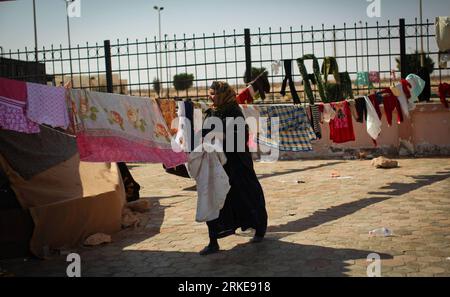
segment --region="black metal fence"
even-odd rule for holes
[[[261,31],[251,32],[247,29],[240,33],[234,32],[209,35],[164,36],[164,40],[127,40],[125,42],[105,40],[103,44],[87,44],[69,48],[51,46],[36,50],[29,49],[4,52],[0,52],[2,63],[0,75],[23,80],[36,80],[42,73],[11,74],[5,61],[16,60],[45,63],[46,78],[57,86],[72,81],[73,87],[101,91],[155,97],[153,82],[156,78],[161,82],[161,97],[179,97],[206,98],[209,84],[214,80],[226,80],[238,90],[245,87],[244,76],[249,76],[249,66],[268,69],[272,92],[265,101],[276,102],[282,100],[279,91],[284,74],[282,70],[278,73],[271,67],[274,61],[299,58],[306,54],[314,54],[321,61],[328,56],[334,56],[338,63],[340,70],[349,72],[351,79],[355,81],[358,71],[378,71],[382,80],[371,88],[378,89],[391,85],[394,73],[398,78],[407,74],[400,71],[396,59],[406,68],[407,55],[421,50],[421,40],[423,40],[425,53],[434,63],[431,76],[434,93],[439,83],[449,80],[450,68],[439,68],[438,51],[435,40],[435,25],[427,20],[423,25],[416,22],[408,24],[402,19],[396,24],[391,23],[370,25],[361,22],[350,25],[315,28],[302,26],[298,29]],[[185,91],[176,91],[173,86],[173,76],[181,73],[190,73],[194,75],[193,86]],[[300,93],[304,96],[299,70],[293,64],[295,71],[293,76]],[[353,84],[355,94],[366,93],[370,90],[368,86]],[[307,65],[308,71],[312,72],[311,65]]]

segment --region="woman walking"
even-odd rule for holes
[[[224,206],[220,212],[219,218],[213,221],[207,222],[210,244],[200,251],[200,255],[207,255],[215,253],[221,250],[217,240],[235,234],[236,229],[240,228],[244,231],[251,228],[256,231],[254,236],[250,242],[257,243],[262,241],[265,235],[267,227],[267,215],[263,190],[258,180],[254,169],[252,157],[248,147],[248,128],[245,124],[245,148],[239,152],[238,147],[239,140],[237,138],[243,133],[238,133],[239,126],[233,124],[227,127],[227,119],[234,119],[241,118],[245,120],[244,116],[236,100],[236,92],[225,82],[214,82],[211,86],[209,92],[209,97],[214,103],[212,108],[208,110],[206,120],[211,117],[219,118],[222,121],[224,129],[223,134],[223,147],[227,160],[224,169],[228,175],[231,188],[226,198]],[[227,129],[233,129],[233,133],[229,131],[228,135],[234,135],[234,146],[228,150],[226,144]],[[204,137],[213,130],[204,130],[202,134]]]

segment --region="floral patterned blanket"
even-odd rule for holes
[[[70,94],[72,124],[77,137],[77,142],[81,160],[89,162],[138,162],[163,163],[168,169],[187,162],[187,155],[177,147],[172,148],[170,132],[158,106],[157,102],[153,99],[114,94],[94,92],[71,89]]]

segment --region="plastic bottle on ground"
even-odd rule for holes
[[[393,232],[389,229],[385,227],[381,228],[379,228],[371,231],[370,230],[369,235],[374,236],[381,236],[385,237],[392,236],[393,234]]]

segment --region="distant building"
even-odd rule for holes
[[[53,80],[53,76],[46,74],[45,64],[32,61],[24,61],[0,57],[0,76],[12,79],[18,80],[38,83],[45,84],[52,84]]]
[[[89,76],[85,75],[73,75],[73,81],[72,88],[78,88],[89,89],[93,91],[103,92],[107,92],[107,82],[105,74],[101,74],[97,75],[93,75]],[[128,86],[127,85],[128,83],[126,79],[120,79],[120,77],[117,73],[112,75],[113,85],[113,92],[119,94],[129,94]],[[55,83],[58,87],[64,85],[70,81],[70,75],[66,75],[62,76],[58,74],[55,78]]]

